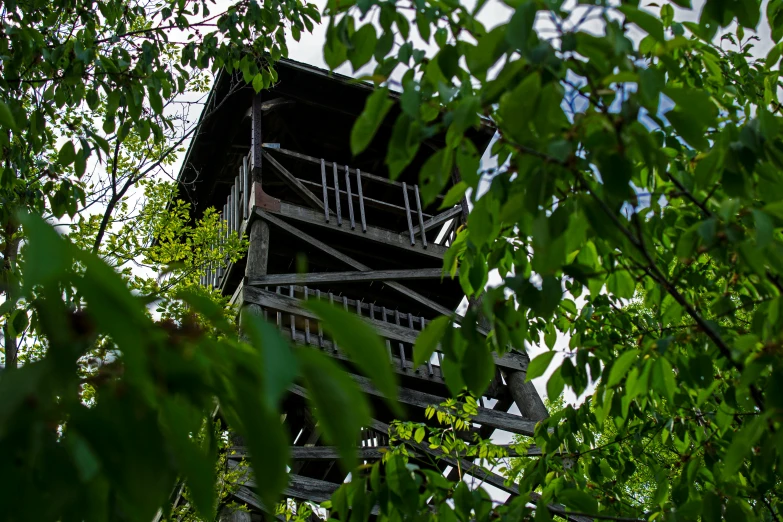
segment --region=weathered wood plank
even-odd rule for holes
[[[403,181],[403,187],[402,189],[407,222],[411,246],[416,245],[411,216],[411,211],[409,201],[407,184]]]
[[[262,151],[263,156],[275,169],[280,175],[283,180],[295,193],[301,197],[313,207],[324,211],[324,203],[281,164],[273,157],[264,151]]]
[[[271,274],[258,279],[248,280],[248,285],[255,286],[297,284],[309,284],[378,281],[393,280],[409,280],[438,279],[443,276],[441,268],[426,268],[424,269],[400,270],[371,270],[363,272],[352,271],[338,272],[304,273],[278,274]]]

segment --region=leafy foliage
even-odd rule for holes
[[[469,8],[458,2],[371,1],[330,4],[326,47],[338,57],[373,18],[379,20],[379,41],[391,38],[395,46],[377,46],[371,78],[380,83],[401,75],[401,108],[385,161],[397,173],[413,158],[407,151],[424,136],[445,132],[446,146],[434,152],[420,173],[423,197],[430,203],[457,169],[462,178],[449,202],[467,193],[474,208],[451,247],[443,270],[456,274],[470,299],[482,298],[458,329],[433,323],[418,346],[423,358],[439,336],[445,351],[457,352],[457,367],[444,373],[453,393],[465,386],[462,370],[486,360],[459,355],[544,341],[552,350],[559,335],[568,337],[568,347],[546,386],[553,397],[565,389],[589,396],[582,406],[564,408],[540,424],[534,440],[545,456],[526,463],[519,477],[520,492],[539,491],[543,503],[555,501],[591,516],[683,520],[781,519],[781,420],[781,294],[783,290],[781,119],[778,99],[781,23],[779,3],[770,2],[767,14],[775,45],[764,60],[751,53],[761,12],[758,2],[706,2],[696,22],[677,22],[672,6],[580,2],[576,8],[561,2],[505,1],[513,13],[508,21],[487,30],[479,18],[486,1]],[[464,133],[480,124],[479,114],[498,125],[492,153],[499,167],[478,170],[480,155]],[[653,487],[644,502],[631,501],[627,481],[643,466]],[[541,376],[555,356],[551,350],[531,362],[528,377]],[[384,115],[369,106],[360,119],[363,129]],[[487,318],[491,331],[486,343],[478,333],[478,315]],[[497,271],[501,283],[485,291],[488,274]],[[644,456],[650,443],[663,458]],[[407,9],[412,9],[416,28],[411,30]],[[691,9],[690,2],[676,2],[680,9]],[[428,56],[422,41],[436,48]]]

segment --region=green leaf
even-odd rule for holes
[[[388,88],[378,88],[367,99],[365,107],[362,113],[357,119],[352,129],[350,141],[352,154],[357,155],[366,149],[372,140],[386,115],[393,105],[392,101],[389,97]]]
[[[489,349],[485,343],[475,343],[468,346],[463,355],[461,363],[463,379],[469,391],[476,396],[482,396],[486,390],[495,374],[495,365]]]
[[[635,6],[630,4],[623,4],[618,8],[625,16],[627,20],[636,25],[660,42],[665,41],[663,25],[659,19]]]
[[[419,426],[421,427],[418,427],[414,435],[414,439],[417,443],[421,443],[424,438],[426,433],[424,427]]]
[[[576,489],[566,489],[560,491],[557,495],[558,499],[569,508],[577,512],[592,514],[597,513],[598,507],[598,502],[591,496],[587,493]]]
[[[58,155],[58,162],[64,166],[68,166],[74,161],[76,156],[75,149],[73,143],[69,140],[64,143],[60,149]]]
[[[340,347],[359,368],[371,379],[373,383],[384,396],[388,404],[394,412],[400,415],[401,411],[397,398],[397,378],[389,364],[379,364],[379,362],[388,360],[387,350],[384,343],[372,327],[358,316],[324,301],[310,300],[305,303],[306,307],[318,315],[322,322],[324,329],[329,332]]]
[[[506,40],[513,48],[522,51],[523,55],[528,52],[528,44],[532,33],[533,35],[533,26],[536,18],[537,10],[537,3],[532,1],[523,1],[517,8],[509,21],[505,32]]]
[[[548,351],[539,355],[532,360],[530,362],[526,371],[526,381],[530,381],[544,374],[551,362],[556,352],[552,351]]]
[[[625,351],[612,365],[607,384],[610,387],[619,383],[626,375],[632,364],[638,359],[639,351],[635,349],[630,349],[632,350]]]
[[[14,131],[18,129],[16,121],[8,105],[1,101],[0,102],[0,125],[1,125]]]
[[[558,367],[551,375],[547,383],[547,396],[550,400],[554,400],[562,395],[565,384],[561,371],[561,367]]]
[[[460,181],[449,189],[442,202],[439,208],[440,210],[450,208],[462,200],[468,187],[468,186],[464,181]]]
[[[664,357],[659,357],[655,365],[652,382],[654,389],[660,394],[665,397],[671,402],[673,402],[676,388],[676,384],[672,367],[668,360]]]
[[[216,512],[215,493],[216,471],[215,467],[217,455],[203,451],[195,440],[191,438],[190,433],[199,430],[202,417],[199,412],[187,411],[192,408],[184,401],[168,398],[162,402],[162,417],[167,439],[177,465],[181,469],[188,486],[194,504],[199,514],[204,518],[210,520],[215,518]],[[196,419],[195,424],[190,419]]]
[[[609,277],[607,280],[607,289],[617,297],[627,299],[633,298],[636,284],[629,271],[618,267]]]
[[[413,349],[413,361],[414,367],[418,367],[429,360],[451,324],[451,318],[444,316],[440,316],[433,320],[420,332],[415,341]]]
[[[355,71],[370,61],[375,51],[377,41],[377,37],[375,29],[372,24],[366,24],[357,30],[351,38],[352,48],[348,50],[347,55],[354,71]]]
[[[336,445],[345,471],[350,472],[354,470],[356,465],[356,442],[361,428],[367,426],[370,420],[370,409],[366,397],[355,382],[334,362],[326,356],[315,350],[307,348],[298,352],[298,356],[310,400],[315,407],[315,414],[327,440]],[[388,357],[384,354],[382,366],[387,366]]]
[[[229,424],[238,431],[250,453],[250,462],[254,471],[254,478],[259,495],[266,506],[275,506],[288,482],[287,468],[290,454],[288,435],[276,410],[269,411],[262,401],[255,372],[251,362],[258,359],[249,356],[245,362],[238,358],[232,377],[233,403],[227,399],[222,400],[227,406],[234,405],[233,411],[230,407],[223,409]]]
[[[155,113],[159,115],[163,113],[163,101],[161,97],[159,92],[153,89],[148,89],[148,95],[150,106]]]
[[[298,375],[298,366],[297,361],[288,343],[281,335],[275,326],[264,320],[258,307],[251,305],[246,307],[241,311],[240,322],[243,335],[247,337],[260,354],[261,364],[259,369],[263,377],[263,399],[269,411],[275,411],[279,406],[281,400],[294,380]]]

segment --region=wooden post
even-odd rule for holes
[[[246,266],[245,275],[248,279],[262,277],[267,274],[269,254],[270,231],[268,223],[262,219],[255,219],[251,225],[249,237],[250,242],[249,247]]]
[[[509,390],[522,415],[526,418],[537,422],[547,418],[549,415],[545,407],[532,382],[526,382],[526,376],[524,372],[518,371],[506,371],[506,381]]]
[[[252,119],[251,153],[252,155],[252,181],[261,183],[262,179],[261,173],[262,161],[262,115],[263,115],[261,94],[259,93],[253,98],[251,115]]]

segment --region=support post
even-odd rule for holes
[[[508,388],[514,401],[517,405],[522,416],[526,418],[537,422],[546,419],[549,415],[542,400],[538,394],[533,382],[526,382],[526,376],[524,372],[518,371],[506,371],[506,380]]]
[[[260,93],[254,96],[252,104],[252,132],[251,143],[252,165],[252,178],[253,182],[261,183],[262,179],[261,175],[262,157],[262,117],[263,113],[262,106],[262,99]]]
[[[256,218],[252,223],[249,236],[249,246],[245,274],[246,278],[251,279],[266,276],[268,267],[270,234],[269,225],[265,220]]]

